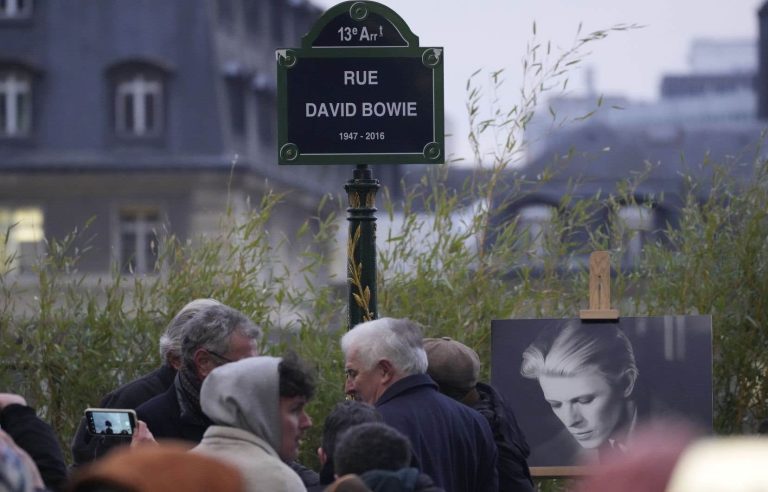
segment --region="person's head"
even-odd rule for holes
[[[524,351],[521,373],[525,378],[538,379],[545,398],[555,414],[583,448],[596,448],[606,441],[622,424],[627,411],[627,402],[631,397],[638,374],[632,346],[624,333],[613,325],[570,322],[548,328]]]
[[[316,382],[314,371],[310,368],[293,352],[289,352],[282,359],[278,367],[279,377],[280,412],[282,433],[281,442],[281,447],[277,452],[284,461],[294,461],[297,457],[301,438],[306,430],[312,426],[312,422],[305,410],[305,406],[314,394]]]
[[[215,368],[221,365],[248,357],[258,355],[257,343],[261,333],[261,329],[242,313],[228,306],[221,304],[214,304],[201,309],[186,323],[182,344],[182,356],[185,367],[201,381]]]
[[[139,446],[133,447],[123,446],[104,457],[76,470],[71,478],[66,492],[162,492],[170,490],[180,490],[192,492],[214,490],[224,492],[241,492],[245,490],[244,482],[240,472],[230,465],[199,453],[190,453],[187,445],[164,443],[156,446]]]
[[[322,440],[321,446],[318,450],[318,456],[322,465],[328,462],[332,463],[335,450],[339,435],[347,429],[355,425],[372,422],[382,422],[383,418],[379,412],[371,405],[357,401],[350,400],[340,402],[333,408],[324,421]]]
[[[159,347],[161,358],[163,362],[177,369],[181,366],[182,360],[182,343],[184,332],[183,328],[188,321],[202,309],[214,305],[219,305],[220,303],[213,299],[200,298],[202,299],[196,299],[186,304],[174,317],[166,327],[160,338]]]
[[[265,440],[284,462],[294,461],[298,453],[299,443],[304,433],[313,424],[305,411],[305,405],[313,397],[315,386],[315,373],[293,353],[281,358],[265,356],[247,358],[215,368],[203,382],[200,397],[202,411],[216,424],[246,430]]]
[[[371,470],[389,470],[393,471],[408,467],[411,461],[411,449],[409,439],[395,429],[383,423],[374,422],[355,425],[343,432],[339,438],[334,455],[336,476],[341,476],[352,473],[359,475]]]
[[[439,386],[441,392],[457,400],[462,400],[476,385],[479,379],[480,365],[480,358],[473,349],[448,337],[439,338],[425,338],[423,342],[428,360],[428,367],[427,371],[430,376]]]
[[[424,374],[427,369],[427,358],[422,343],[422,331],[419,325],[407,319],[383,318],[363,323],[356,326],[342,337],[341,346],[345,356],[346,393],[357,399],[373,405],[388,387],[404,377],[415,374]]]

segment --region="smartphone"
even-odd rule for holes
[[[132,436],[136,428],[136,424],[137,420],[135,411],[130,409],[87,408],[85,411],[85,416],[88,432],[93,435],[121,437],[119,436]]]

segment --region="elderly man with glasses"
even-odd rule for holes
[[[210,372],[217,367],[227,363],[258,355],[257,344],[262,330],[242,313],[225,305],[214,305],[203,309],[188,321],[182,343],[182,362],[173,384],[167,390],[139,406],[136,410],[138,419],[144,422],[155,439],[178,439],[198,443],[211,422],[201,410],[200,399],[200,390],[203,382]]]

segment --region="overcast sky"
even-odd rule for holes
[[[419,38],[421,46],[440,46],[445,48],[445,103],[447,123],[458,136],[466,133],[465,87],[468,77],[479,68],[487,72],[502,68],[506,70],[506,85],[511,94],[521,86],[521,63],[535,20],[539,40],[564,48],[572,46],[579,23],[583,23],[582,34],[620,24],[637,24],[645,27],[627,32],[618,32],[592,45],[583,65],[592,67],[595,90],[600,94],[629,96],[634,99],[652,100],[657,98],[661,75],[669,73],[684,73],[688,71],[687,56],[691,41],[698,39],[757,39],[757,9],[765,0],[474,0],[385,0],[381,1],[399,14]],[[583,71],[570,74],[568,88],[574,94],[583,93],[585,77]],[[316,4],[325,8],[341,3],[331,0],[312,0]]]

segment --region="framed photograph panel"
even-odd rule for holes
[[[631,447],[633,432],[647,420],[683,418],[705,431],[712,429],[712,324],[710,316],[625,317],[615,321],[596,322],[577,319],[538,319],[494,320],[492,326],[491,382],[511,405],[531,448],[529,464],[536,475],[566,475],[571,473],[553,473],[551,467],[560,470],[598,461],[606,452],[625,451]]]

